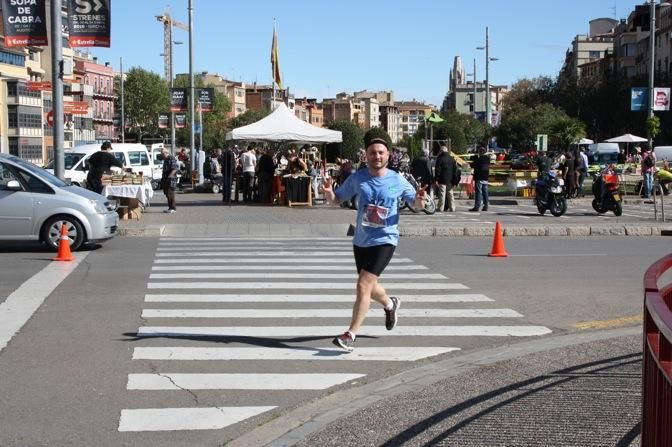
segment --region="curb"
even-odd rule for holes
[[[503,225],[503,236],[508,237],[595,237],[618,236],[622,237],[661,236],[672,236],[672,224],[648,225],[625,224],[621,225],[571,225],[567,226],[537,225],[524,226],[520,225]],[[450,238],[473,237],[492,237],[494,233],[494,225],[475,224],[468,226],[399,225],[400,237],[433,237]],[[309,224],[298,224],[296,225],[278,225],[268,235],[342,236],[346,236],[345,224],[336,225],[331,229]],[[128,228],[119,228],[116,236],[135,237],[160,237],[168,234],[167,225],[150,225],[146,227]],[[201,236],[223,237],[228,236],[247,236],[254,234],[261,236],[267,235],[249,230],[249,225],[244,228],[225,233],[209,234],[201,234]],[[277,231],[280,227],[285,227],[287,231]]]

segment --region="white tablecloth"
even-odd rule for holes
[[[102,195],[109,197],[117,197],[134,198],[138,200],[141,204],[145,205],[149,204],[150,199],[153,197],[153,191],[150,184],[146,183],[143,185],[105,185],[103,188]]]

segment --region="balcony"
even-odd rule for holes
[[[93,91],[93,95],[96,96],[100,96],[108,98],[116,98],[116,96],[113,89],[111,88],[94,88]]]
[[[94,113],[93,118],[94,121],[103,121],[111,123],[113,122],[113,118],[112,114],[108,113]]]

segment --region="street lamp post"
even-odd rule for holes
[[[654,94],[655,68],[655,53],[656,27],[656,0],[650,0],[650,25],[649,48],[649,55],[650,59],[649,68],[648,91],[649,106],[648,109],[648,119],[652,118],[654,114],[655,99]],[[652,144],[653,136],[647,127],[649,147],[652,149]],[[660,8],[671,6],[669,2],[662,2],[659,5]]]
[[[170,40],[170,65],[169,69],[170,83],[171,90],[174,86],[173,60],[173,45],[180,45],[184,42],[177,41]],[[170,125],[171,127],[171,152],[174,156],[176,152],[175,139],[175,113],[171,111]]]
[[[492,57],[489,56],[489,29],[490,28],[486,27],[486,39],[485,46],[477,47],[478,50],[485,50],[485,69],[486,73],[485,86],[485,102],[486,118],[486,122],[489,126],[491,123],[491,113],[492,115],[491,106],[490,88],[489,79],[489,62],[498,60],[498,58]]]

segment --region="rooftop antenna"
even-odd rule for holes
[[[613,10],[614,19],[617,20],[618,20],[617,15],[617,6],[616,2],[614,2],[614,6],[609,9]]]

